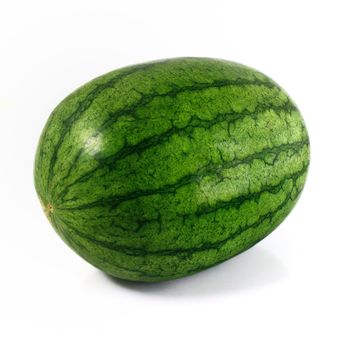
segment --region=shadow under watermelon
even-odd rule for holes
[[[168,297],[194,296],[198,297],[202,295],[229,293],[251,290],[262,287],[279,281],[287,276],[288,272],[280,260],[279,260],[269,252],[259,247],[254,247],[239,255],[220,264],[196,274],[175,280],[151,283],[143,283],[127,281],[105,275],[108,280],[120,287],[139,293],[150,295]]]

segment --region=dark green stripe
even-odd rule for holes
[[[141,107],[145,106],[151,102],[156,98],[175,97],[182,93],[191,92],[195,92],[204,91],[210,89],[226,87],[258,86],[267,87],[271,89],[276,89],[280,91],[274,84],[268,81],[262,81],[257,79],[253,80],[242,79],[230,80],[224,79],[226,80],[216,80],[210,83],[200,83],[192,82],[191,85],[183,87],[176,87],[168,92],[162,93],[142,94],[141,92],[137,91],[141,96],[141,99],[127,108],[111,113],[109,117],[101,126],[97,131],[96,134],[100,133],[113,124],[120,117],[133,115],[134,117],[136,111]]]
[[[69,132],[74,123],[78,120],[83,113],[89,108],[94,101],[97,96],[107,89],[113,86],[124,78],[144,69],[153,67],[156,63],[151,64],[138,65],[130,69],[125,72],[120,74],[106,82],[98,85],[91,91],[88,94],[84,99],[84,100],[79,103],[77,107],[68,118],[64,120],[58,141],[53,149],[53,153],[49,165],[49,175],[47,181],[47,188],[49,188],[50,182],[54,174],[54,167],[57,160],[58,152],[66,136]]]
[[[252,224],[242,227],[223,240],[218,241],[214,243],[205,243],[198,247],[185,248],[179,249],[171,249],[155,251],[149,251],[141,249],[128,247],[124,247],[111,243],[91,238],[65,222],[63,223],[80,237],[88,240],[94,244],[99,245],[103,247],[126,255],[137,256],[144,256],[148,255],[155,256],[172,256],[182,254],[191,254],[208,250],[218,250],[227,242],[236,238],[245,232],[249,229],[258,227],[261,224],[266,220],[271,220],[278,211],[285,207],[285,206],[291,198],[292,189],[284,201],[274,210],[262,216]],[[257,193],[253,193],[248,196],[244,196],[238,197],[228,203],[230,204],[230,209],[239,209],[244,202],[259,198],[262,193],[271,192],[276,192],[276,190],[280,190],[284,183],[290,180],[296,181],[300,177],[304,175],[306,168],[305,168],[280,182],[280,183],[274,186],[267,187]],[[215,211],[223,207],[215,207]]]
[[[211,120],[204,120],[197,117],[193,116],[185,127],[172,127],[163,133],[146,138],[134,145],[126,145],[114,155],[102,159],[98,159],[101,165],[106,165],[110,166],[117,161],[121,160],[134,153],[140,154],[147,149],[153,146],[161,144],[172,136],[181,132],[194,129],[194,128],[199,127],[207,129],[224,121],[234,122],[248,116],[258,115],[272,109],[275,113],[296,111],[296,109],[289,101],[282,106],[276,108],[271,104],[261,105],[253,111],[247,111],[239,113],[233,112],[219,114]]]
[[[62,224],[69,230],[72,232],[76,233],[76,230],[68,225],[59,218],[57,217],[55,220],[55,224],[58,229],[59,229],[59,233],[62,237],[67,243],[70,246],[76,251],[77,251],[80,256],[85,259],[93,265],[99,268],[99,267],[95,265],[92,261],[86,258],[81,252],[86,252],[88,251],[85,245],[84,245],[75,239],[74,234],[68,235],[67,233],[63,234],[64,231],[67,231],[62,229]],[[128,268],[115,264],[115,262],[112,263],[108,260],[101,257],[98,259],[109,265],[113,265],[114,268],[118,268],[124,271],[133,272],[138,274],[141,276],[150,277],[152,276],[150,275],[146,275],[140,271]],[[76,250],[76,247],[80,248],[78,249],[80,250]],[[58,222],[62,222],[59,225]],[[151,277],[153,277],[157,276],[155,275]]]
[[[253,111],[247,111],[240,113],[234,112],[219,114],[214,118],[210,120],[202,120],[197,117],[192,117],[188,124],[184,127],[172,127],[163,133],[146,138],[134,145],[125,146],[115,154],[105,158],[97,159],[99,163],[98,166],[87,172],[71,183],[66,186],[64,190],[60,193],[59,197],[63,198],[71,187],[78,183],[80,184],[88,180],[100,169],[105,166],[108,167],[108,171],[110,171],[116,167],[117,162],[135,153],[140,154],[144,151],[154,146],[160,145],[172,136],[181,132],[192,131],[197,127],[209,128],[224,121],[236,122],[248,116],[258,115],[270,110],[271,110],[278,114],[282,112],[286,112],[289,113],[297,110],[293,104],[288,100],[284,105],[277,107],[270,104],[261,105]],[[84,149],[80,149],[71,166],[68,171],[67,175],[61,179],[60,183],[69,177],[73,169],[77,166],[79,157]]]
[[[248,156],[244,158],[222,163],[219,167],[213,164],[210,164],[200,169],[195,173],[184,176],[175,183],[166,185],[158,189],[150,190],[137,191],[123,195],[112,196],[107,198],[103,198],[87,204],[71,208],[67,208],[67,210],[81,210],[91,208],[98,206],[107,206],[115,209],[120,203],[146,196],[158,194],[163,194],[175,192],[179,188],[192,182],[198,181],[201,177],[213,174],[217,174],[222,170],[236,167],[242,164],[247,164],[256,159],[260,159],[264,160],[265,156],[270,153],[278,154],[284,151],[293,150],[296,152],[300,150],[304,146],[308,144],[308,140],[304,140],[288,144],[284,144],[266,149]],[[56,209],[65,210],[63,206]]]
[[[163,273],[159,269],[156,274],[147,273],[140,270],[130,269],[115,263],[102,259],[105,262],[109,265],[119,269],[123,271],[136,273],[138,277],[142,277],[159,280],[160,276],[162,279],[175,278],[196,273],[219,264],[231,258],[230,254],[224,258],[217,261],[213,264],[199,266],[193,269],[186,270],[179,273]],[[165,254],[169,256],[177,256],[181,257],[185,254],[187,256],[197,252],[200,252],[208,250],[218,249],[231,240],[237,238],[249,229],[258,227],[268,220],[271,222],[281,209],[282,210],[291,198],[290,199],[290,193],[277,209],[263,216],[261,216],[259,220],[245,229],[235,233],[235,234],[224,240],[226,242],[218,242],[218,246],[214,248],[205,248],[201,251],[200,247],[197,251],[188,252],[184,249],[174,251],[174,254]],[[135,249],[131,255],[129,249],[124,251],[120,251],[115,248],[105,247],[110,250],[119,252],[126,255],[137,256],[154,255],[152,256],[158,255],[162,256],[164,254],[156,254],[153,252],[149,252],[146,254],[140,254]],[[265,233],[264,237],[260,237],[252,242],[244,250],[248,249],[257,243],[272,231],[271,227],[270,232]],[[88,238],[91,242],[105,246],[100,241],[94,242],[96,241]],[[79,243],[80,248],[84,251],[88,250]],[[77,233],[75,229],[71,228],[73,232]],[[86,236],[79,236],[85,240]],[[73,242],[77,240],[72,238]]]
[[[278,193],[281,188],[286,181],[291,180],[294,182],[300,177],[304,175],[307,172],[309,164],[307,163],[298,171],[285,178],[275,185],[269,185],[263,186],[258,192],[254,193],[254,192],[247,195],[243,195],[232,199],[228,201],[220,201],[216,202],[214,207],[202,207],[202,209],[196,212],[196,216],[198,217],[212,213],[220,209],[227,209],[239,207],[247,200],[258,200],[261,193],[266,192],[272,193],[274,194]]]

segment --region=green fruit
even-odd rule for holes
[[[304,185],[309,162],[309,140],[303,120],[296,106],[279,86],[266,76],[252,69],[232,62],[203,58],[178,58],[137,65],[113,71],[86,84],[64,99],[51,114],[40,139],[35,162],[35,186],[45,211],[52,225],[64,241],[82,257],[95,266],[113,276],[136,281],[157,281],[177,278],[200,271],[232,257],[249,248],[266,236],[283,221],[295,204]]]

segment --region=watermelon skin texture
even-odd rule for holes
[[[285,92],[273,81],[262,73],[242,65],[227,61],[207,58],[177,58],[136,65],[116,70],[95,79],[76,90],[62,101],[53,111],[41,135],[35,161],[35,187],[45,212],[55,230],[66,243],[83,258],[106,273],[123,279],[137,281],[158,281],[178,278],[197,272],[224,261],[246,250],[271,233],[284,219],[294,206],[303,188],[309,164],[309,138],[300,112]]]

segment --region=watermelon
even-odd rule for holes
[[[285,92],[272,80],[256,70],[229,61],[205,58],[176,58],[136,65],[116,70],[94,79],[69,95],[54,109],[42,133],[36,154],[34,174],[36,190],[48,219],[58,234],[73,250],[90,263],[110,275],[132,281],[158,281],[178,278],[198,272],[228,259],[248,249],[272,232],[287,216],[295,204],[304,186],[309,163],[309,141],[304,122],[296,106]]]

